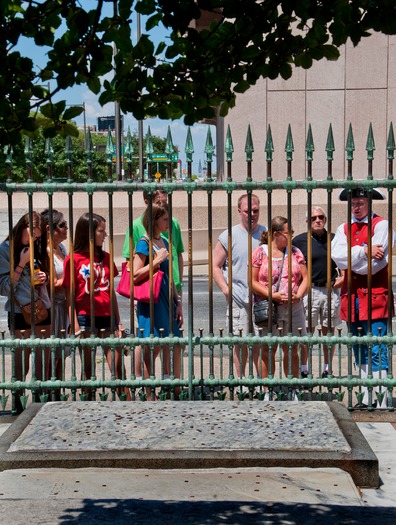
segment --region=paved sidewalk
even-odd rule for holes
[[[142,524],[247,524],[252,525],[273,523],[296,524],[355,524],[374,525],[386,520],[394,524],[396,516],[396,423],[368,421],[357,424],[378,458],[381,486],[377,489],[362,489],[354,484],[350,475],[342,470],[331,468],[226,468],[192,470],[188,469],[137,469],[88,468],[66,469],[59,468],[21,469],[0,472],[0,498],[1,522],[5,524],[84,524],[111,523],[115,525],[127,523]],[[11,423],[0,418],[0,433]]]

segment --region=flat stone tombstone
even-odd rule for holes
[[[94,467],[198,469],[202,468],[285,467],[340,468],[349,472],[357,485],[364,487],[377,487],[379,483],[378,460],[344,406],[334,402],[304,402],[204,401],[178,402],[167,401],[163,402],[59,402],[31,405],[4,434],[0,439],[0,469],[21,468],[73,468]]]

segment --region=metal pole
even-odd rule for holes
[[[140,180],[144,181],[144,170],[143,159],[144,161],[143,152],[143,120],[138,120],[138,139],[139,141],[138,146],[139,168],[139,174]],[[137,13],[137,38],[139,42],[141,35],[141,17],[140,13]]]
[[[86,149],[86,115],[85,102],[83,102],[83,118],[84,136],[84,149]]]
[[[122,131],[121,124],[121,118],[120,105],[117,100],[115,103],[115,135],[116,157],[116,176],[117,180],[122,180],[122,160],[121,150],[122,146],[121,141],[121,135]],[[114,17],[118,16],[117,1],[118,0],[114,0],[113,4],[114,10]],[[115,57],[117,53],[117,49],[115,44],[113,42],[113,57]]]

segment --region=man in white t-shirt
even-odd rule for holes
[[[251,232],[252,250],[259,246],[262,232],[267,229],[258,223],[259,219],[260,203],[259,198],[252,193],[251,200],[251,214],[249,218],[248,201],[248,194],[243,194],[238,201],[238,212],[240,216],[240,223],[232,227],[232,244],[231,248],[232,260],[232,327],[234,335],[239,335],[242,328],[244,336],[249,333],[249,315],[248,263],[249,219],[251,224]],[[228,271],[229,264],[228,257],[228,230],[225,230],[219,237],[214,249],[213,258],[213,276],[214,280],[228,302],[229,298]],[[234,348],[234,360],[238,377],[244,377],[248,353],[247,345],[243,345],[241,350],[237,344]],[[258,369],[258,351],[254,358],[257,371]],[[229,308],[227,308],[227,325],[229,322]]]

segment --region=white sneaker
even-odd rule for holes
[[[263,401],[267,401],[267,402],[271,401],[270,396],[270,394],[267,390],[264,395]]]
[[[299,397],[298,399],[299,391],[298,389],[293,389],[292,392],[291,401],[297,403],[295,402],[299,402]]]

